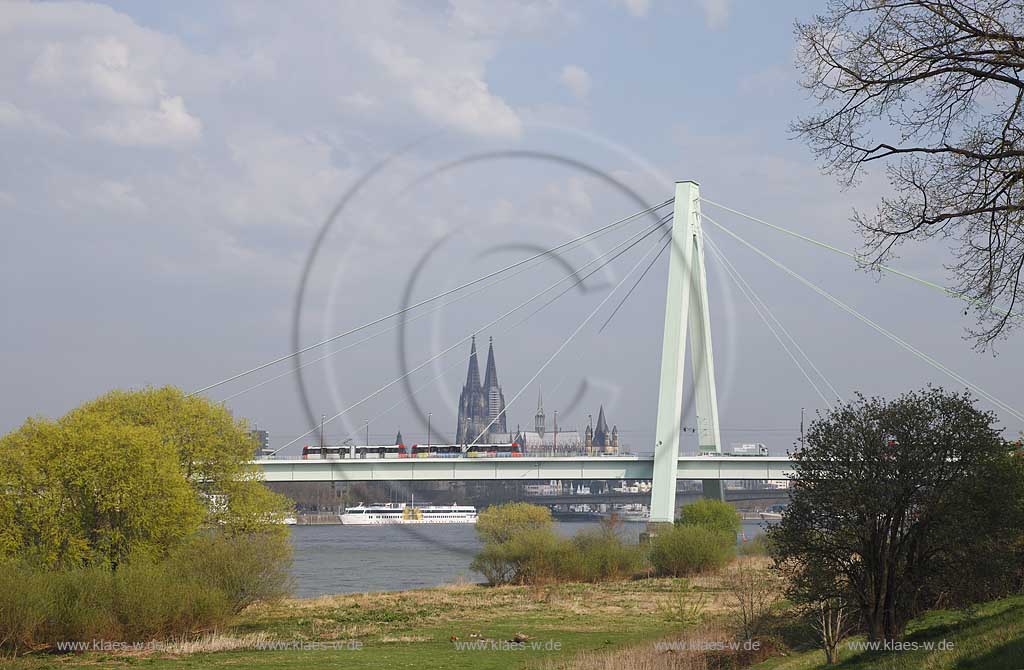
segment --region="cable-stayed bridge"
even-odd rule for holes
[[[723,498],[723,480],[790,478],[792,465],[788,457],[722,455],[704,252],[709,249],[827,407],[843,399],[750,284],[704,232],[705,222],[748,248],[802,284],[930,366],[964,386],[1001,411],[1024,423],[1023,414],[866,316],[702,212],[702,203],[727,211],[835,253],[857,258],[851,253],[701,197],[697,182],[678,181],[671,199],[421,301],[195,391],[203,393],[284,362],[298,360],[301,355],[390,321],[393,325],[226,397],[230,399],[398,328],[397,320],[415,321],[530,270],[551,259],[554,253],[570,250],[610,232],[624,228],[647,214],[657,222],[640,228],[596,258],[437,353],[326,420],[330,422],[373,399],[464,344],[477,334],[554,293],[514,325],[522,324],[595,273],[653,236],[656,240],[605,297],[565,339],[505,406],[510,407],[616,295],[622,295],[609,321],[664,252],[670,248],[655,441],[652,456],[523,456],[519,458],[341,458],[333,460],[255,460],[269,482],[602,479],[652,479],[651,521],[671,521],[675,516],[676,479],[702,479],[705,496]],[[683,400],[688,389],[696,411],[696,456],[680,456]],[[961,297],[934,283],[885,265],[878,268],[954,297]],[[685,346],[690,340],[691,384],[685,385]],[[315,433],[317,426],[275,450],[280,451]],[[490,428],[490,424],[466,445],[478,444]],[[436,377],[412,392],[425,389]],[[404,403],[400,400],[383,414]]]

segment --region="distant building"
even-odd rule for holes
[[[507,434],[504,397],[498,381],[493,346],[493,337],[490,341],[484,381],[481,385],[475,340],[473,336],[466,381],[460,396],[456,444],[489,443],[498,443],[502,441],[494,438],[496,434]]]
[[[270,458],[273,454],[269,444],[269,433],[265,430],[256,429],[249,432],[256,444],[255,448],[254,459]]]
[[[514,442],[522,446],[526,453],[535,452],[560,452],[567,453],[579,451],[583,444],[578,431],[571,429],[564,429],[557,424],[557,411],[555,415],[555,420],[550,428],[546,425],[546,417],[543,407],[542,396],[539,392],[537,413],[535,415],[534,431],[525,431],[518,428],[515,432],[510,433],[492,434],[494,441],[499,443],[508,442]]]
[[[599,409],[597,424],[595,428],[588,426],[585,432],[585,446],[588,451],[596,450],[605,453],[617,453],[619,449],[617,425],[609,431],[602,404]]]

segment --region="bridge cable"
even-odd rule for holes
[[[297,356],[301,354],[410,311],[468,287],[479,283],[541,257],[555,252],[577,242],[664,207],[674,202],[674,198],[618,220],[581,236],[499,269],[387,315],[282,356],[275,359],[191,392],[188,396],[196,395]]]
[[[535,381],[547,367],[582,330],[618,290],[643,263],[652,250],[659,248],[657,243],[643,254],[637,262],[606,296],[575,329],[540,367],[537,371],[475,438],[471,444],[476,444],[481,438],[507,410]]]
[[[1001,408],[1019,420],[1024,422],[1024,414],[998,399],[930,356],[912,345],[815,284],[789,268],[759,248],[723,226],[706,214],[702,214],[702,220],[706,220],[753,251],[834,304],[911,353],[918,358],[974,391],[993,404]]]
[[[563,277],[533,296],[464,337],[447,348],[391,381],[365,397],[328,418],[323,423],[324,425],[334,420],[376,396],[446,354],[475,336],[476,333],[492,326],[553,289],[564,281],[567,277]],[[269,457],[292,445],[316,431],[320,426],[316,426],[271,452]],[[655,231],[661,226],[660,222],[651,226],[649,230],[638,240],[629,245],[630,249]],[[589,262],[588,265],[608,255],[612,250]],[[577,284],[583,280],[577,280]]]
[[[616,306],[610,315],[601,326],[598,331],[599,335],[604,330],[635,290],[653,266],[672,242],[670,237],[664,244],[656,255],[652,258],[650,262],[625,295]]]
[[[771,311],[763,312],[768,308],[709,236],[705,233],[704,237],[707,247],[722,264],[723,268],[742,293],[751,304],[755,311],[810,385],[830,410],[834,407],[829,399],[821,390],[800,361],[782,338],[768,317],[769,315],[781,328],[782,325]],[[806,353],[796,343],[786,329],[782,330],[798,349],[807,361],[813,365]],[[816,373],[824,379],[820,371],[815,367]]]
[[[910,280],[943,293],[947,296],[970,303],[977,307],[986,307],[1000,316],[1006,316],[1007,312],[997,307],[982,305],[976,300],[936,283],[884,264],[867,264],[856,254],[815,239],[805,235],[713,201],[702,197],[700,201],[730,212],[790,236],[853,259],[861,266],[876,267],[881,270]]]
[[[513,330],[521,325],[564,295],[575,286],[569,286],[557,295],[511,326],[509,330]],[[657,229],[672,219],[672,212],[662,218],[648,234],[652,233]],[[583,277],[581,281],[587,279],[601,269],[601,266],[593,270]],[[613,260],[624,253],[636,245],[631,245],[609,260]],[[671,234],[671,228],[663,232],[662,239]]]
[[[555,298],[559,297],[580,284],[590,276],[604,267],[644,239],[664,223],[664,221],[660,221],[656,224],[650,226],[648,230],[633,234],[603,254],[583,265],[580,269],[597,261],[611,253],[634,237],[645,232],[647,233],[638,240],[610,258],[585,276],[579,277],[575,283],[570,286]],[[422,385],[411,391],[411,395],[414,396],[419,392],[441,377],[457,364],[465,362],[469,358],[459,358],[454,360],[439,373]],[[370,421],[375,421],[384,416],[397,407],[407,402],[410,398],[406,397],[401,399],[386,409],[371,418]],[[346,434],[346,439],[350,438],[356,435],[360,429],[355,429]],[[527,318],[517,323],[519,325],[539,311],[539,309],[529,315]],[[299,436],[299,440],[309,434]],[[671,219],[671,214],[664,218]],[[514,326],[509,329],[514,331]],[[572,277],[577,275],[568,275]]]
[[[316,363],[320,362],[401,327],[403,321],[399,320],[397,323],[352,343],[294,367],[282,373],[245,388],[218,401],[226,402],[244,394],[287,376]],[[462,294],[452,299],[407,319],[403,323],[410,323],[435,313],[451,305],[479,294],[499,284],[507,281],[523,273],[534,269],[556,257],[548,254],[531,265],[525,265],[470,292]],[[572,251],[582,246],[585,241],[581,240],[572,246],[566,248],[562,251]],[[662,225],[671,218],[671,213],[658,221],[655,227]],[[590,238],[594,239],[612,231],[606,230]],[[639,233],[628,236],[625,241],[629,241]],[[618,243],[612,250],[623,244]]]

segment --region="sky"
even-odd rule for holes
[[[56,416],[111,389],[171,384],[191,392],[292,352],[293,320],[298,320],[300,346],[313,345],[671,198],[676,180],[697,180],[704,197],[853,252],[862,244],[849,220],[854,208],[870,209],[887,188],[883,173],[867,173],[856,187],[842,190],[787,127],[812,109],[793,64],[793,21],[810,17],[817,4],[700,0],[309,2],[6,2],[0,5],[0,214],[4,328],[0,330],[0,432],[12,431],[29,416]],[[492,336],[511,426],[532,426],[539,392],[564,429],[582,428],[601,406],[634,453],[652,450],[668,262],[663,254],[607,326],[597,332],[657,248],[654,234],[528,319],[556,290],[502,319],[503,314],[652,224],[643,216],[565,253],[447,306],[437,302],[412,312],[402,332],[388,320],[304,354],[304,371],[308,408],[298,393],[293,358],[205,392],[269,434],[285,456],[316,440],[308,416],[328,415],[327,439],[364,441],[389,442],[400,428],[407,442],[425,441],[427,412],[435,436],[451,436],[472,333],[483,350]],[[1020,410],[1021,332],[1013,333],[993,352],[977,353],[965,337],[972,322],[955,300],[902,278],[865,273],[852,262],[706,204],[703,212],[992,395]],[[781,455],[798,439],[802,408],[810,419],[826,405],[711,253],[707,269],[723,443],[762,442]],[[829,382],[805,365],[820,390],[890,397],[930,383],[960,390],[959,384],[832,305],[716,228],[704,228]],[[942,243],[904,248],[893,266],[949,286]],[[1014,436],[1024,425],[1002,412],[999,424]],[[301,308],[297,309],[300,280],[312,255]]]

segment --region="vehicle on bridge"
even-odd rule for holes
[[[420,458],[470,458],[493,457],[523,457],[523,451],[518,443],[501,444],[471,445],[466,446],[449,444],[431,445],[421,445],[415,444],[408,447],[402,444],[394,445],[374,445],[362,446],[352,445],[324,446],[304,446],[302,452],[302,460],[327,460],[381,458],[387,459]]]
[[[514,443],[502,444],[469,445],[464,452],[467,458],[520,457],[524,455],[519,443]]]

